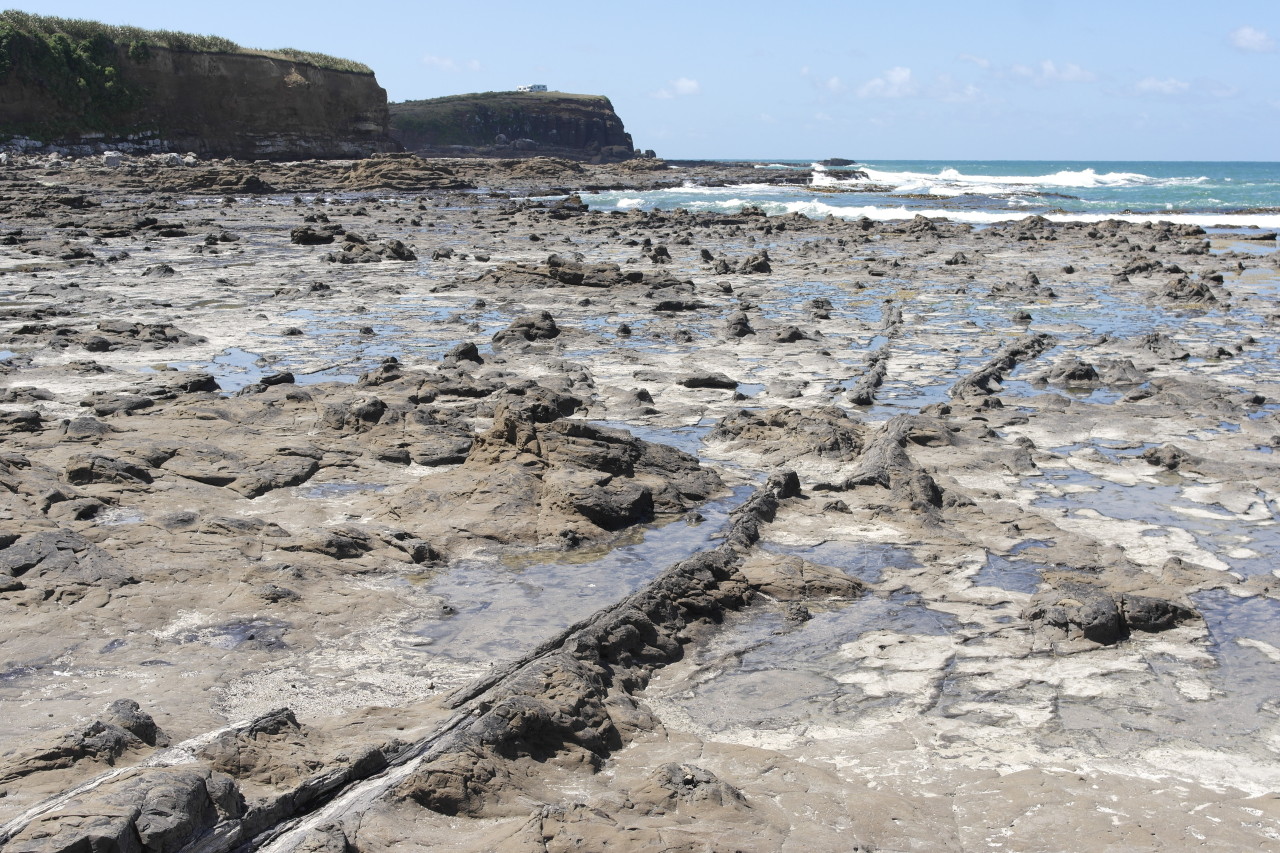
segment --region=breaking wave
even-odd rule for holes
[[[1280,208],[1280,166],[1274,164],[1200,163],[1077,163],[904,161],[858,164],[868,177],[852,177],[851,170],[798,162],[795,171],[812,174],[812,185],[756,182],[716,186],[686,185],[661,189],[601,191],[584,196],[594,208],[618,210],[683,208],[733,213],[745,205],[758,205],[770,213],[800,212],[811,216],[866,217],[883,220],[909,218],[917,214],[977,224],[1014,220],[1035,212],[1057,221],[1099,221],[1112,218],[1134,221],[1167,221],[1204,225],[1277,227]]]
[[[984,195],[1031,194],[1068,189],[1189,186],[1207,182],[1209,178],[1202,176],[1194,177],[1160,178],[1136,172],[1098,172],[1091,168],[1079,170],[1064,170],[1042,175],[977,175],[964,173],[954,168],[943,168],[936,173],[881,170],[865,166],[864,171],[871,183],[892,186],[894,194],[933,195],[947,197],[970,194]],[[812,186],[828,187],[857,184],[856,179],[845,179],[815,163]]]

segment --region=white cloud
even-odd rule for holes
[[[452,73],[463,71],[479,71],[481,67],[480,63],[473,59],[460,63],[452,58],[430,55],[424,55],[422,59],[423,64],[441,71]]]
[[[970,54],[960,54],[957,58],[958,60],[971,63],[981,68],[985,69],[990,67],[992,63],[988,59]]]
[[[933,88],[931,94],[938,99],[945,102],[958,103],[972,102],[978,100],[983,92],[975,85],[963,83],[946,74],[939,74],[936,79],[936,84]]]
[[[659,99],[672,99],[677,97],[701,94],[701,87],[697,80],[684,77],[669,81],[668,86],[655,92],[650,96]]]
[[[1097,76],[1073,63],[1068,63],[1060,67],[1054,61],[1045,59],[1035,67],[1019,64],[1013,65],[1010,70],[1014,76],[1023,78],[1031,81],[1038,85],[1044,85],[1050,83],[1082,83],[1093,82]]]
[[[1095,75],[1070,62],[1059,69],[1052,60],[1043,60],[1040,65],[1040,75],[1045,81],[1068,82],[1091,82],[1095,79]]]
[[[1249,26],[1241,26],[1230,33],[1229,37],[1231,42],[1237,49],[1248,52],[1271,52],[1275,50],[1276,44],[1273,38],[1265,31]]]
[[[887,70],[881,75],[863,84],[857,91],[858,96],[862,98],[880,97],[889,98],[896,98],[909,97],[915,94],[918,88],[910,68],[898,66]]]
[[[679,78],[672,83],[676,95],[695,95],[701,93],[701,87],[697,80],[689,78]]]
[[[939,74],[931,81],[919,80],[911,69],[899,66],[889,69],[858,87],[856,94],[861,98],[907,98],[916,97],[952,103],[974,102],[982,98],[982,90],[976,85],[958,80],[947,74]]]
[[[834,75],[824,78],[820,75],[816,73],[807,65],[800,68],[799,72],[800,76],[806,78],[815,89],[823,90],[837,94],[845,90],[846,86],[839,76]]]
[[[1135,88],[1138,93],[1143,94],[1175,95],[1183,93],[1190,89],[1190,84],[1172,77],[1161,79],[1154,77],[1147,77],[1137,83]]]
[[[815,120],[822,122],[828,122],[832,121],[832,117],[828,114],[823,112],[819,112],[814,114]]]

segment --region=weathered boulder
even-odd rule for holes
[[[1184,622],[1199,618],[1198,614],[1190,608],[1167,600],[1154,597],[1132,594],[1124,594],[1120,600],[1121,612],[1127,626],[1131,629],[1146,632],[1158,632],[1171,629]]]
[[[5,849],[22,853],[54,853],[58,851],[176,851],[184,848],[223,819],[240,817],[245,811],[244,800],[225,777],[212,773],[207,767],[189,766],[166,768],[153,767],[133,771],[97,789],[79,795],[60,808],[36,818],[9,841]]]
[[[712,389],[735,390],[739,383],[735,380],[722,373],[697,372],[681,376],[676,383],[681,386],[692,389]]]
[[[0,538],[0,577],[20,578],[27,587],[43,587],[51,597],[56,593],[77,597],[90,588],[114,589],[135,581],[116,558],[74,531],[57,529],[34,532],[12,538]]]
[[[104,483],[126,485],[143,485],[152,483],[153,478],[147,468],[134,462],[101,454],[79,454],[70,458],[67,462],[64,475],[68,483],[75,485],[85,485],[93,483]]]
[[[755,331],[750,324],[749,319],[745,313],[740,311],[737,311],[730,314],[726,319],[725,329],[728,336],[734,338],[740,338],[750,335],[754,335]]]
[[[782,464],[807,454],[843,461],[852,460],[860,453],[864,445],[862,425],[837,407],[818,407],[811,409],[780,407],[763,411],[741,410],[722,419],[706,438],[708,442],[725,442],[737,451],[760,455],[771,465]]]
[[[523,342],[550,340],[559,336],[561,332],[550,312],[542,311],[521,316],[516,319],[505,329],[495,334],[492,341],[496,347]]]
[[[1159,293],[1159,298],[1168,302],[1187,304],[1210,304],[1218,301],[1217,297],[1210,288],[1204,278],[1193,280],[1184,275],[1175,278],[1162,287]]]
[[[1115,599],[1105,591],[1085,586],[1076,586],[1069,589],[1051,590],[1036,597],[1024,612],[1024,619],[1056,630],[1069,639],[1081,638],[1105,645],[1112,645],[1127,636],[1126,626]]]
[[[167,745],[169,739],[157,726],[150,715],[142,711],[136,701],[124,699],[112,702],[100,719],[78,726],[43,743],[17,750],[0,758],[0,785],[35,773],[66,768],[82,762],[112,765],[127,752],[138,751],[151,747]]]
[[[1098,383],[1100,375],[1093,365],[1072,356],[1055,364],[1050,368],[1036,375],[1032,381],[1043,383],[1048,383],[1064,385],[1092,385]]]
[[[461,467],[408,490],[395,504],[398,515],[407,521],[420,513],[444,513],[462,539],[565,545],[598,538],[663,513],[683,512],[721,488],[718,476],[699,466],[696,458],[669,447],[639,440],[627,432],[562,417],[581,404],[575,397],[546,389],[524,389],[520,396],[504,396],[496,407],[492,429],[477,435]]]
[[[319,231],[308,225],[294,228],[290,234],[290,240],[293,244],[302,245],[323,245],[332,244],[335,240],[335,235],[327,231]]]
[[[865,591],[865,584],[839,570],[816,564],[797,557],[786,557],[765,553],[761,553],[746,560],[741,568],[742,573],[752,588],[781,601],[836,598],[844,599],[857,597]]]
[[[1131,631],[1156,632],[1172,629],[1183,622],[1200,617],[1192,608],[1159,598],[1132,593],[1115,594],[1099,587],[1082,584],[1069,584],[1056,589],[1049,589],[1035,596],[1022,615],[1041,630],[1048,630],[1051,635],[1067,639],[1085,639],[1101,645],[1112,645],[1128,637]]]
[[[798,327],[793,325],[787,325],[775,331],[772,337],[775,343],[793,343],[804,340],[812,340],[813,338]]]
[[[771,259],[767,251],[763,249],[758,252],[753,254],[742,260],[738,266],[737,271],[743,274],[763,274],[772,272]]]

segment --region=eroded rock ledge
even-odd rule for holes
[[[313,827],[291,822],[364,780],[383,773],[370,794],[354,788],[345,793],[363,812],[384,795],[390,803],[409,801],[442,814],[478,816],[528,811],[521,780],[537,779],[537,766],[547,762],[595,767],[626,742],[626,734],[652,722],[631,695],[645,686],[652,672],[679,657],[699,625],[716,622],[751,599],[751,587],[738,566],[782,501],[799,495],[799,482],[791,471],[776,474],[735,511],[721,545],[668,568],[642,590],[546,642],[517,663],[443,701],[450,714],[430,735],[411,744],[395,741],[334,755],[332,738],[309,730],[287,708],[225,731],[203,745],[160,754],[147,766],[129,769],[27,821],[19,819],[7,827],[6,849],[26,853],[82,849],[198,849],[212,853],[275,842],[275,849],[296,849]],[[81,761],[107,761],[137,741],[139,730],[157,745],[155,726],[134,704],[111,713],[128,717],[129,733],[116,724],[95,724],[53,750],[34,753],[10,765],[9,778]],[[663,787],[676,793],[709,785],[717,800],[741,803],[742,795],[697,768],[674,769]],[[350,812],[341,801],[324,815],[328,821]],[[407,770],[391,777],[383,772],[395,764]]]

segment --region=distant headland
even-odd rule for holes
[[[390,104],[391,136],[407,149],[424,153],[472,156],[522,156],[533,152],[596,162],[614,162],[640,156],[608,97],[550,91],[543,84],[532,84],[513,91],[476,93]]]

